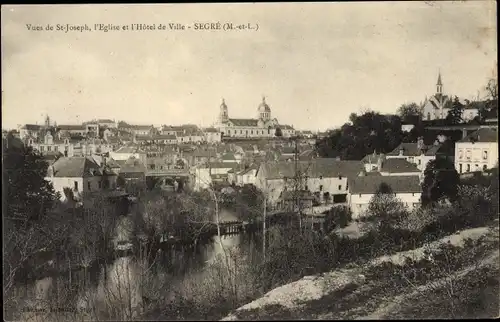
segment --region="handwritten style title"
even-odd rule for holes
[[[147,24],[135,23],[122,25],[112,24],[95,24],[91,25],[87,24],[80,25],[68,24],[48,24],[45,26],[40,25],[26,24],[27,31],[38,31],[61,32],[65,33],[72,32],[91,32],[96,31],[101,32],[146,31],[183,31],[187,30],[202,31],[216,31],[249,30],[256,31],[260,28],[258,24],[247,23],[223,22],[197,22],[190,24],[175,23],[159,24]]]

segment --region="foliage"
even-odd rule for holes
[[[459,124],[463,122],[462,116],[463,114],[464,109],[464,105],[460,102],[458,97],[456,95],[453,101],[452,105],[446,117],[446,120],[450,122],[452,124]]]
[[[452,202],[456,200],[457,196],[457,189],[460,179],[454,165],[449,159],[439,158],[434,160],[429,161],[424,172],[424,180],[422,184],[422,204],[425,206],[437,202],[443,198],[446,198]]]
[[[347,226],[352,220],[352,214],[350,208],[345,206],[339,207],[333,207],[326,213],[325,218],[325,230],[328,232],[333,230],[336,228],[343,228]]]
[[[327,137],[319,140],[316,145],[317,150],[320,157],[339,157],[343,160],[360,160],[368,154],[373,153],[374,149],[378,152],[386,153],[390,152],[398,146],[401,142],[403,135],[401,131],[401,119],[397,116],[387,116],[374,112],[367,112],[361,115],[352,115],[352,124],[346,123],[341,128],[331,131]]]
[[[400,118],[405,122],[414,121],[415,117],[416,116],[418,120],[421,120],[423,115],[423,109],[417,104],[413,102],[408,104],[403,104],[398,108],[397,113]]]

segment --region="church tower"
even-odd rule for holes
[[[439,71],[438,78],[436,86],[436,93],[441,95],[443,94],[442,91],[443,86],[442,83],[441,74]]]
[[[46,128],[50,127],[50,119],[47,113],[44,124]]]
[[[228,108],[226,104],[224,99],[222,99],[222,103],[220,106],[219,122],[220,124],[224,124],[224,123],[228,122]]]
[[[271,112],[270,108],[266,102],[265,100],[265,96],[263,96],[262,101],[258,108],[259,117],[257,117],[265,122],[268,122],[271,118]]]

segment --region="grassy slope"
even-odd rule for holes
[[[489,253],[481,262],[481,273],[476,266],[460,267],[453,272],[455,282],[468,287],[466,299],[461,298],[452,309],[444,278],[430,277],[421,285],[407,285],[396,284],[390,274],[385,277],[367,275],[365,280],[348,283],[335,287],[330,278],[320,277],[315,280],[310,278],[275,289],[262,298],[242,307],[226,318],[227,320],[252,319],[258,320],[265,319],[362,319],[454,317],[477,316],[498,316],[498,250]],[[471,237],[468,230],[441,240],[456,245],[462,245],[462,238]],[[488,233],[492,238],[488,243],[498,241],[498,228]],[[363,271],[359,269],[353,269],[343,275],[356,276]],[[392,259],[385,257],[384,261],[400,262],[400,258],[397,256]],[[478,237],[477,229],[471,231],[473,237]],[[415,250],[415,256],[419,259],[420,250]],[[381,261],[374,260],[371,265],[378,265]]]

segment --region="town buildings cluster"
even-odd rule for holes
[[[265,193],[270,207],[274,209],[290,209],[290,202],[298,198],[295,194],[299,190],[301,200],[306,200],[306,208],[327,207],[342,205],[349,206],[355,218],[363,215],[381,183],[388,184],[396,196],[409,208],[417,207],[420,203],[422,191],[421,184],[427,164],[438,158],[446,158],[453,161],[459,174],[488,170],[498,165],[497,126],[491,126],[478,129],[452,145],[451,150],[445,136],[438,137],[433,145],[426,145],[421,137],[415,142],[401,144],[394,150],[384,155],[375,151],[360,160],[342,160],[331,158],[319,158],[315,149],[316,140],[327,134],[308,131],[296,131],[292,126],[280,124],[277,119],[271,117],[271,110],[264,97],[257,109],[257,119],[241,119],[229,118],[228,106],[222,101],[217,122],[213,127],[203,128],[190,124],[174,126],[133,125],[112,120],[95,120],[78,125],[56,125],[47,117],[43,125],[27,124],[14,131],[24,143],[43,154],[50,166],[47,177],[64,200],[82,199],[86,193],[114,192],[120,185],[119,180],[145,182],[147,177],[157,178],[160,187],[177,186],[183,182],[195,190],[203,190],[217,183],[223,185],[254,185]],[[441,75],[438,76],[437,93],[422,104],[424,119],[433,120],[445,117],[450,103],[449,97],[443,95]],[[477,110],[466,109],[464,118],[477,116]]]

